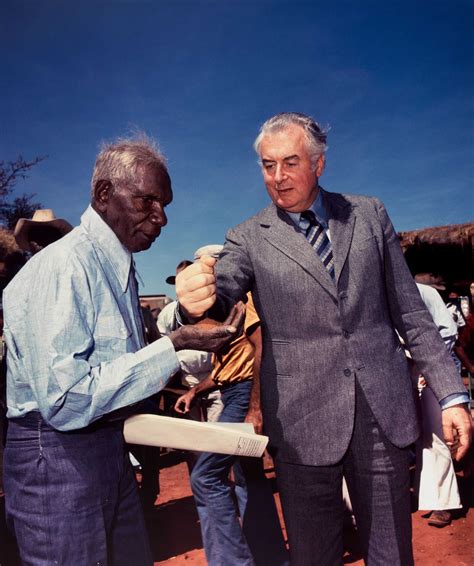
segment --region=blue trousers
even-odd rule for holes
[[[34,566],[56,565],[61,566],[82,565],[111,566],[148,566],[153,564],[134,475],[124,445],[121,421],[106,423],[99,422],[84,429],[71,432],[58,432],[45,423],[38,412],[32,412],[22,418],[9,420],[4,460],[5,488],[7,521],[16,536],[23,564]]]
[[[271,487],[265,476],[261,459],[239,458],[235,456],[211,453],[202,453],[198,458],[191,475],[191,485],[200,519],[203,544],[209,566],[266,566],[270,563],[274,566],[281,566],[288,563],[287,553],[283,540]],[[222,390],[222,400],[225,406],[218,421],[240,423],[244,421],[248,409],[252,382],[246,381],[231,385]],[[235,490],[229,481],[229,472],[233,466]]]

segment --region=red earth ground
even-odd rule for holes
[[[180,454],[172,452],[160,458],[163,466],[160,477],[161,493],[152,512],[148,514],[148,524],[154,553],[155,565],[180,566],[207,566],[202,546],[198,518],[189,486],[187,466]],[[440,529],[428,525],[425,512],[413,512],[413,534],[415,561],[416,566],[474,566],[474,478],[466,479],[460,475],[459,483],[465,508],[458,513],[450,526]],[[349,534],[345,543],[346,550],[343,563],[358,566],[364,564],[357,549],[357,537],[355,533]],[[266,474],[272,478],[271,460],[265,462]],[[272,560],[269,556],[268,566],[272,566]],[[274,494],[279,505],[278,494]]]
[[[197,513],[189,486],[188,469],[182,452],[170,452],[160,456],[161,472],[160,476],[161,492],[155,503],[155,507],[146,516],[154,559],[154,565],[181,566],[206,566]],[[413,534],[415,561],[417,566],[474,566],[474,474],[468,480],[460,474],[458,478],[464,508],[457,513],[451,525],[442,529],[429,526],[423,512],[413,512]],[[359,566],[363,564],[357,545],[357,536],[355,532],[349,532],[345,542],[344,563]],[[14,541],[9,540],[6,545],[0,541],[0,566],[19,566]],[[265,470],[268,477],[274,481],[271,459],[265,459]],[[4,531],[4,525],[0,525],[0,540]],[[266,566],[273,566],[270,555]],[[274,494],[279,508],[278,493]],[[0,503],[3,504],[3,497],[0,497]]]

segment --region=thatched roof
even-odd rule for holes
[[[474,279],[474,222],[462,224],[434,227],[399,233],[400,242],[405,254],[405,258],[413,274],[420,273],[433,273],[441,276],[443,280],[447,282],[450,289],[464,295],[469,293],[469,285]]]
[[[474,238],[474,222],[461,224],[433,227],[410,231],[400,232],[398,233],[403,250],[415,245],[441,245],[448,246],[452,245],[457,246],[472,246]]]

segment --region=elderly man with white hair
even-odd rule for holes
[[[135,140],[124,140],[105,146],[97,157],[93,175],[91,204],[81,218],[81,224],[63,238],[36,254],[17,275],[4,291],[5,337],[7,346],[8,430],[4,464],[7,519],[17,539],[23,564],[43,565],[153,565],[133,472],[124,446],[123,421],[129,412],[126,408],[156,393],[180,367],[176,351],[187,348],[213,351],[230,342],[244,310],[239,306],[224,324],[213,328],[183,327],[146,347],[132,253],[149,249],[167,222],[165,208],[172,200],[171,183],[164,158],[145,137]]]

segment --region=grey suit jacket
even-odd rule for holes
[[[418,366],[439,399],[464,390],[463,384],[422,300],[404,259],[395,231],[381,202],[374,198],[324,192],[323,197],[329,216],[329,225],[335,262],[336,285],[332,280],[316,253],[285,212],[272,204],[255,216],[229,231],[221,258],[217,264],[218,299],[213,314],[226,312],[236,300],[244,300],[247,291],[252,291],[256,308],[262,322],[263,352],[261,371],[261,395],[265,429],[278,458],[284,461],[309,465],[329,465],[340,461],[348,447],[353,429],[355,405],[355,380],[359,383],[379,424],[390,441],[400,447],[410,445],[418,436],[414,389],[407,361],[396,332],[402,336]]]

